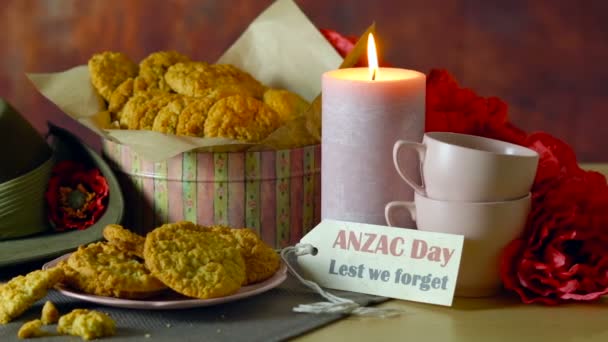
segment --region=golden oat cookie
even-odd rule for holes
[[[65,283],[71,287],[90,294],[121,298],[144,298],[156,295],[163,291],[167,287],[148,271],[142,261],[131,253],[122,251],[115,246],[102,242],[98,242],[84,246],[80,246],[77,251],[72,254],[62,266],[65,272]]]
[[[120,52],[113,52],[107,51],[95,54],[88,60],[88,67],[92,84],[105,100],[109,100],[114,90],[122,83],[129,78],[135,77],[138,72],[138,66],[124,54]]]
[[[231,64],[213,64],[212,68],[215,74],[216,79],[214,83],[214,87],[232,85],[238,85],[242,87],[246,87],[248,89],[247,93],[255,98],[262,99],[264,93],[267,88],[250,74]]]
[[[126,104],[133,94],[133,88],[134,78],[128,78],[115,89],[112,93],[109,100],[108,106],[108,110],[111,114],[111,122],[120,121],[120,117],[123,109]]]
[[[128,113],[124,111],[123,115],[127,115],[127,128],[133,130],[151,130],[154,121],[159,111],[169,103],[181,95],[164,93],[153,97],[146,101],[145,101]]]
[[[264,93],[263,102],[276,112],[279,116],[282,123],[290,121],[300,116],[309,108],[310,104],[297,94],[284,89],[267,89]]]
[[[259,89],[250,86],[246,83],[231,83],[227,84],[220,84],[208,89],[207,93],[203,96],[212,98],[216,101],[222,98],[227,97],[233,95],[243,95],[257,98],[261,99]]]
[[[233,228],[222,225],[215,225],[217,226],[206,227],[203,229],[216,233],[233,237],[229,241],[236,244],[237,249],[241,252],[245,261],[247,277],[246,284],[251,284],[263,281],[273,276],[279,268],[280,264],[280,258],[273,248],[269,246],[252,230],[248,228]]]
[[[164,78],[164,76],[168,68],[173,65],[180,62],[189,62],[190,58],[175,51],[159,51],[149,55],[140,62],[140,72],[135,81],[135,92],[154,90],[158,90],[166,92],[171,91]]]
[[[186,96],[181,96],[174,99],[159,111],[152,125],[152,130],[155,131],[166,134],[176,134],[179,117],[186,107],[196,102],[200,99]]]
[[[199,96],[204,93],[206,89],[210,87],[208,77],[210,74],[210,67],[208,63],[204,62],[183,62],[181,63],[177,63],[168,68],[165,74],[165,80],[169,87],[177,93],[189,96]]]
[[[42,330],[43,323],[40,319],[36,319],[27,322],[22,325],[19,330],[17,334],[18,338],[23,339],[48,336],[49,334]]]
[[[187,63],[178,63],[170,67],[165,75],[165,79],[167,83],[175,92],[189,96],[202,97],[206,96],[211,88],[233,85],[246,89],[247,93],[255,97],[261,98],[265,89],[264,86],[249,74],[231,65],[225,64],[216,64],[212,65],[202,62],[191,62]]]
[[[137,234],[117,224],[109,224],[103,230],[103,237],[112,245],[122,251],[131,253],[143,259],[143,248],[145,240],[145,237]]]
[[[246,275],[244,260],[239,251],[218,234],[202,231],[193,223],[184,221],[170,224],[166,224],[154,230],[147,235],[144,250],[145,261],[148,268],[159,279],[172,289],[177,292],[190,297],[205,299],[226,296],[236,293],[244,282]]]
[[[209,109],[213,104],[212,98],[198,98],[187,106],[179,115],[177,119],[176,129],[175,133],[179,135],[184,135],[188,136],[201,137],[204,135],[204,125]]]
[[[278,114],[271,109],[261,101],[251,97],[240,95],[234,95],[218,100],[210,109],[204,127],[204,135],[207,137],[222,137],[235,139],[250,142],[258,142],[279,127],[280,121]]]
[[[226,97],[239,94],[248,95],[248,89],[238,85],[226,85],[213,88],[208,88],[205,92],[205,96],[195,97],[193,101],[179,115],[175,134],[189,136],[200,137],[204,137],[204,124],[208,114],[209,109],[219,100]]]
[[[48,290],[64,279],[64,271],[60,268],[52,268],[47,270],[39,270],[31,272],[24,276],[17,276],[4,285],[0,286],[0,324],[4,324],[19,316],[37,301],[46,296]]]
[[[130,117],[134,115],[137,112],[144,109],[141,109],[147,102],[156,97],[163,96],[167,95],[167,93],[156,91],[151,91],[147,92],[143,92],[133,95],[126,103],[123,108],[121,113],[118,118],[119,122],[120,129],[127,129]]]
[[[58,333],[67,335],[80,336],[85,340],[89,340],[101,337],[110,336],[114,335],[116,331],[116,323],[110,316],[100,311],[83,309],[75,309],[67,314],[62,316],[59,320],[57,328]]]
[[[59,312],[54,304],[50,301],[46,301],[42,309],[41,315],[41,319],[42,323],[46,325],[53,324],[57,322],[59,317]]]

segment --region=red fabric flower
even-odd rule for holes
[[[482,136],[506,141],[518,144],[523,144],[526,138],[526,133],[508,122],[508,107],[505,102],[495,97],[486,98],[479,96],[470,89],[460,87],[452,75],[445,70],[433,69],[427,77],[426,106],[425,131],[429,132],[436,131],[444,131]]]
[[[539,164],[535,181],[535,187],[537,188],[548,182],[557,181],[566,176],[571,175],[576,175],[582,172],[578,165],[574,151],[568,144],[544,132],[537,132],[530,135],[523,144],[539,153]]]
[[[328,42],[330,43],[343,58],[347,56],[354,47],[357,41],[358,41],[358,37],[354,36],[345,36],[333,30],[327,29],[320,29],[320,31]]]
[[[336,31],[328,29],[321,29],[319,30],[325,38],[335,49],[339,53],[342,58],[344,58],[352,51],[359,39],[359,37],[355,36],[347,36],[343,35]],[[353,67],[368,67],[367,54],[363,54],[356,63]],[[380,66],[389,67],[391,66],[384,59],[382,55],[378,55],[378,62]]]
[[[608,292],[608,246],[608,187],[605,177],[599,173],[581,171],[573,175],[569,175],[534,193],[532,208],[524,234],[506,247],[502,257],[501,268],[501,277],[506,288],[515,291],[525,303],[557,304],[561,302],[574,300],[579,301],[594,300]]]
[[[99,219],[106,209],[109,192],[109,188],[106,180],[97,168],[87,169],[83,164],[66,160],[57,163],[54,168],[45,195],[49,219],[55,230],[60,231],[76,229],[83,230],[94,224]]]

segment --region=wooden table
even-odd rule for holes
[[[590,304],[571,304],[553,307],[538,305],[526,305],[521,303],[518,298],[510,294],[504,294],[496,297],[472,299],[468,298],[455,298],[452,308],[398,300],[392,300],[380,306],[398,309],[404,313],[399,317],[387,319],[367,319],[352,317],[346,318],[328,326],[309,333],[296,340],[301,342],[314,341],[364,341],[377,342],[390,340],[395,341],[445,342],[452,341],[514,341],[518,342],[565,341],[608,342],[608,298],[604,298],[600,303]],[[608,164],[583,164],[584,168],[601,172],[608,175]]]

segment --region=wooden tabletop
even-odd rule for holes
[[[381,319],[349,317],[330,325],[311,332],[297,339],[298,342],[327,341],[415,341],[431,342],[490,341],[497,342],[508,341],[525,342],[554,341],[569,341],[604,342],[608,341],[608,298],[604,298],[601,302],[593,304],[571,304],[552,307],[540,305],[523,305],[515,295],[503,294],[499,296],[484,298],[455,298],[452,307],[447,307],[397,300],[393,300],[379,306],[402,310],[402,315],[395,318]],[[581,164],[584,168],[601,172],[608,175],[608,163],[604,164]]]
[[[596,304],[573,304],[551,307],[539,305],[524,305],[515,297],[508,295],[495,297],[474,299],[468,298],[455,298],[452,308],[397,300],[391,301],[380,306],[398,309],[404,312],[399,317],[383,319],[349,317],[328,326],[307,334],[296,340],[300,342],[327,341],[368,341],[372,342],[391,341],[457,342],[484,341],[500,342],[505,341],[528,342],[553,341],[571,341],[600,342],[608,341],[608,299]]]

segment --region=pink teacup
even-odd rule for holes
[[[422,143],[400,140],[395,143],[393,151],[393,160],[397,171],[403,180],[418,193],[430,198],[442,200],[479,202],[488,201],[500,201],[516,199],[525,196],[530,190],[535,177],[539,156],[535,151],[521,146],[493,139],[470,135],[445,132],[433,132],[425,134]],[[399,161],[399,156],[401,148],[410,148],[418,152],[421,165],[422,184],[419,184],[409,176],[404,173]]]
[[[495,295],[501,288],[501,280],[499,274],[499,263],[500,255],[504,247],[521,233],[525,226],[531,203],[531,198],[530,194],[516,200],[493,202],[470,202],[434,200],[416,193],[414,202],[395,201],[388,203],[385,209],[385,217],[388,225],[393,227],[393,209],[401,207],[406,209],[417,224],[418,230],[463,235],[465,239],[456,288],[456,296],[475,297]]]

